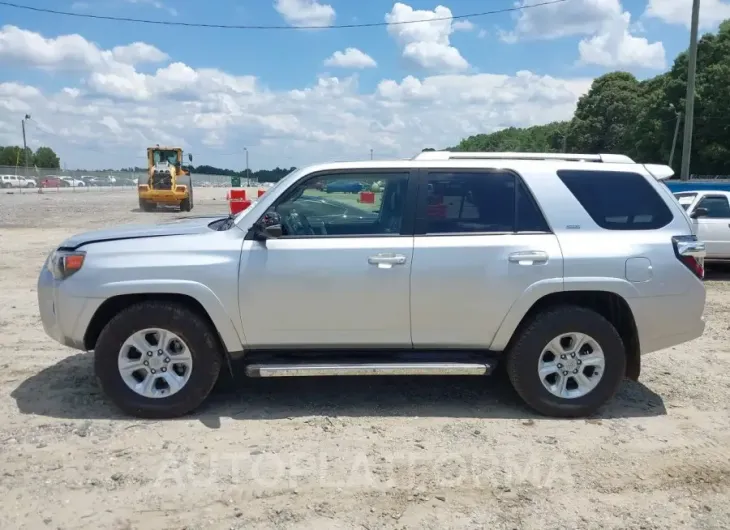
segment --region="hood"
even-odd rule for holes
[[[60,247],[66,249],[73,250],[90,243],[109,241],[145,238],[174,236],[178,235],[202,233],[212,231],[208,226],[212,221],[226,217],[225,215],[187,217],[168,222],[147,225],[139,224],[122,225],[114,228],[91,231],[72,236],[63,242]]]

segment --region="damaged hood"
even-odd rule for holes
[[[213,220],[225,218],[225,215],[215,215],[211,216],[205,216],[187,217],[157,224],[135,224],[123,225],[113,228],[91,231],[75,235],[65,240],[60,247],[66,249],[76,249],[83,245],[91,243],[109,241],[144,238],[161,237],[208,232],[212,230],[208,226]]]

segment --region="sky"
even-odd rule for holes
[[[531,5],[551,0],[415,0],[400,2],[374,0],[14,0],[21,4],[85,14],[211,24],[284,26],[274,30],[217,29],[152,25],[61,16],[0,6],[0,145],[22,145],[21,120],[28,113],[27,134],[29,147],[51,146],[68,169],[119,168],[145,164],[145,149],[158,143],[179,146],[194,156],[194,164],[244,169],[247,149],[251,169],[299,166],[318,162],[368,159],[403,158],[410,158],[426,147],[443,148],[455,145],[463,138],[512,126],[524,127],[570,118],[580,95],[586,93],[595,77],[614,70],[628,71],[643,79],[663,72],[688,45],[692,0],[571,0],[504,13],[465,17],[460,16]],[[722,20],[730,17],[730,0],[701,0],[700,32],[715,31]],[[324,25],[389,23],[375,27],[320,29]]]

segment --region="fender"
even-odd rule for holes
[[[94,296],[107,299],[119,295],[142,294],[176,294],[189,296],[199,302],[208,314],[217,330],[228,353],[229,352],[241,352],[244,348],[244,341],[236,328],[233,321],[220,300],[212,290],[203,284],[187,280],[157,280],[132,280],[108,283],[95,288]]]
[[[556,278],[541,280],[529,286],[510,308],[493,339],[489,349],[493,351],[503,351],[507,346],[517,328],[531,308],[541,299],[547,295],[559,292],[580,291],[600,291],[614,293],[628,301],[639,296],[636,287],[626,280],[617,278],[599,277],[579,277],[570,279]]]

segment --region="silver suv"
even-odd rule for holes
[[[227,217],[190,217],[152,226],[131,226],[80,234],[65,241],[49,256],[37,282],[40,311],[46,333],[64,345],[94,353],[95,372],[106,395],[125,412],[142,417],[172,417],[188,413],[203,403],[223,369],[232,372],[235,360],[250,377],[350,375],[489,375],[501,361],[518,394],[536,411],[550,416],[573,417],[592,414],[615,394],[623,378],[638,379],[641,355],[697,338],[704,331],[704,246],[693,234],[690,219],[661,180],[673,174],[667,166],[639,164],[619,155],[582,155],[425,152],[411,160],[323,164],[295,170],[240,214]],[[353,183],[354,189],[336,190],[342,182]]]

